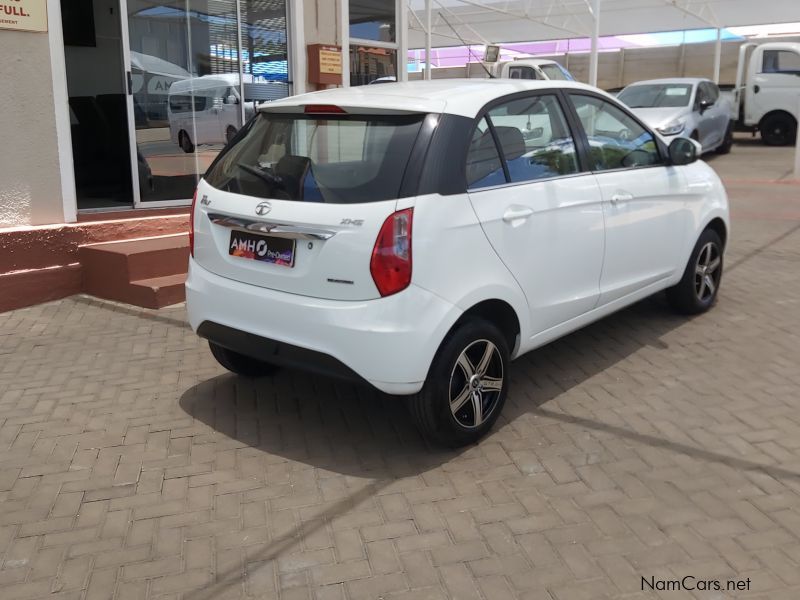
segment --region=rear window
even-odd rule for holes
[[[211,167],[205,177],[209,184],[220,190],[263,198],[338,204],[365,203],[398,198],[405,170],[425,115],[396,116],[382,115],[315,115],[260,113],[249,126],[245,135],[225,151]]]

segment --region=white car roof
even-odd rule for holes
[[[709,82],[714,83],[710,79],[702,78],[679,77],[677,78],[664,78],[639,81],[630,84],[625,87],[633,87],[641,85],[658,84],[685,84],[694,85],[701,82]]]
[[[597,88],[571,81],[499,79],[447,79],[404,82],[331,89],[299,95],[261,105],[259,109],[264,112],[297,112],[300,107],[310,104],[328,104],[338,106],[344,109],[362,109],[369,113],[378,113],[387,111],[401,113],[446,113],[474,118],[485,104],[505,95],[532,90],[560,88],[589,90],[607,95]]]

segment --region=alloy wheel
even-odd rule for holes
[[[719,283],[721,275],[721,254],[719,248],[715,242],[708,242],[703,246],[698,255],[695,271],[695,292],[698,299],[704,303],[709,301],[716,293]]]
[[[482,339],[473,342],[462,351],[451,373],[449,388],[449,402],[451,413],[458,424],[467,429],[477,428],[489,418],[497,406],[503,387],[503,361],[498,349],[490,340]]]

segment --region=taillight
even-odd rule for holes
[[[329,104],[310,104],[304,106],[304,114],[347,114],[345,110],[338,106]]]
[[[197,192],[197,188],[195,190],[192,201],[190,212],[189,237],[190,251],[190,255],[194,258],[194,215],[196,206]]]
[[[381,296],[387,296],[403,290],[410,284],[412,271],[412,231],[413,209],[409,208],[394,213],[387,218],[380,229],[372,254],[370,269],[372,277]]]

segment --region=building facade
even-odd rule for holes
[[[342,85],[360,85],[382,77],[398,77],[397,58],[403,50],[403,0],[10,0],[22,10],[46,9],[45,31],[6,28],[0,19],[0,87],[6,92],[0,96],[0,229],[75,223],[92,214],[123,213],[189,205],[196,182],[219,151],[253,113],[257,103],[318,88],[307,79],[306,50],[308,45],[323,44],[342,48]]]
[[[398,70],[398,56],[406,56],[405,0],[0,0],[0,265],[0,312],[82,292],[154,308],[182,297],[186,261],[175,254],[188,253],[189,206],[197,182],[216,155],[254,113],[258,103],[335,85],[362,85],[383,77],[406,78],[406,68]],[[326,52],[327,72],[323,79],[309,69],[308,54],[321,48]],[[133,261],[148,268],[130,268]],[[172,261],[175,272],[163,270]]]

